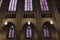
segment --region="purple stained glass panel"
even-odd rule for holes
[[[9,31],[9,36],[7,37],[11,38],[11,28]]]
[[[16,11],[17,1],[18,0],[10,0],[8,11]]]
[[[25,9],[23,10],[28,11],[33,11],[32,2],[32,0],[25,0]]]
[[[29,26],[26,30],[26,37],[28,38],[32,38],[32,30]]]
[[[44,37],[49,37],[49,32],[48,28],[44,28],[43,30],[44,34]]]
[[[40,0],[41,10],[44,11],[49,11],[48,4],[47,5],[47,0]]]
[[[8,37],[10,38],[14,38],[14,28],[11,27],[9,30],[9,36]]]
[[[12,29],[12,38],[14,38],[14,29]]]

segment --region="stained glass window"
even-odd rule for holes
[[[32,38],[32,29],[28,26],[26,30],[26,38]]]
[[[44,11],[49,11],[48,4],[47,5],[47,0],[40,0],[41,10]]]
[[[8,11],[16,11],[17,1],[18,0],[10,0]]]
[[[3,0],[0,0],[0,7],[1,7]]]
[[[28,11],[33,11],[32,0],[25,0],[25,9],[23,10]]]
[[[7,37],[11,38],[14,38],[14,27],[12,25],[9,30],[9,36]]]
[[[50,35],[49,34],[49,30],[46,26],[44,29],[43,27],[44,37],[49,37]]]

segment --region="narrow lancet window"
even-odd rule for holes
[[[43,31],[44,37],[50,37],[49,30],[46,26],[44,29],[43,27]]]
[[[24,9],[25,7],[24,11],[33,11],[32,0],[25,0],[25,4]]]
[[[9,30],[9,33],[8,38],[14,38],[14,27],[12,25]]]
[[[18,0],[10,0],[8,11],[16,11],[17,1]]]
[[[41,10],[44,11],[49,11],[48,4],[47,5],[47,0],[40,0]]]
[[[32,29],[28,26],[26,30],[26,38],[32,38]]]

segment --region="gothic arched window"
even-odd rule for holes
[[[18,0],[10,0],[8,11],[16,11],[17,1]]]
[[[47,0],[40,0],[41,10],[44,11],[49,11],[48,4],[47,5]]]
[[[26,38],[32,38],[32,30],[30,26],[29,25],[26,29]]]
[[[11,26],[8,31],[9,33],[8,34],[8,38],[14,38],[14,28],[15,27]]]
[[[25,0],[25,4],[24,9],[25,7],[24,11],[33,11],[32,0]]]
[[[44,37],[50,37],[49,31],[48,27],[44,27],[43,30]]]

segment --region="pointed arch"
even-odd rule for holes
[[[46,37],[51,37],[51,32],[54,31],[52,32],[56,31],[56,30],[55,26],[48,21],[44,23],[42,28],[43,32],[43,36]]]
[[[15,29],[16,31],[15,26],[12,22],[8,22],[8,24],[3,27],[3,31],[7,32],[7,38],[10,39],[14,39],[15,37]]]
[[[35,29],[35,27],[33,23],[32,22],[29,26],[26,22],[23,26],[23,30],[25,35],[25,38],[30,39],[34,38],[33,37],[34,32],[33,32]]]
[[[15,34],[15,27],[13,23],[9,22],[8,21],[7,27],[8,25],[8,31],[7,35],[8,33],[7,37],[11,39],[14,38]]]

